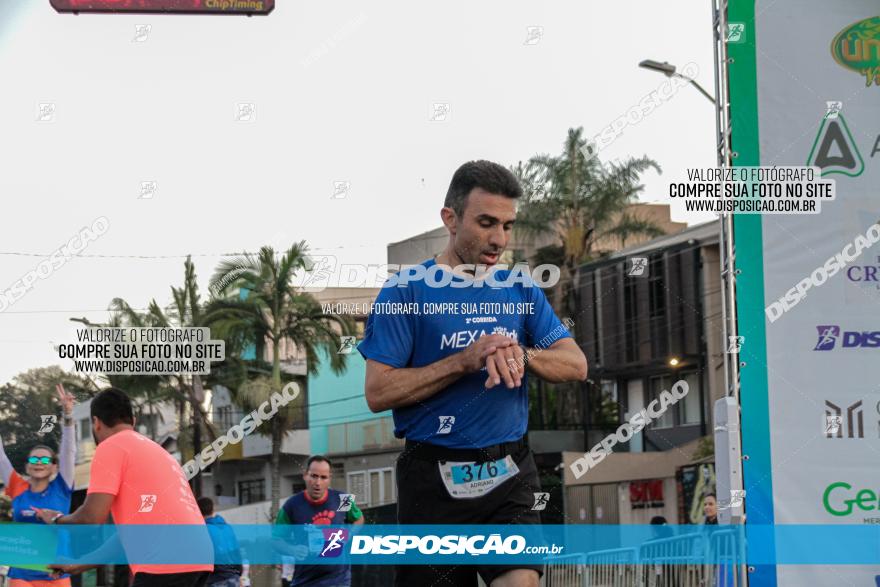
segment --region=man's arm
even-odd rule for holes
[[[78,524],[97,525],[106,523],[110,513],[112,503],[115,497],[114,495],[102,493],[88,493],[84,502],[77,510],[70,514],[62,516],[56,520],[56,524]]]
[[[498,349],[515,345],[514,341],[503,335],[493,334],[481,337],[462,351],[423,367],[415,368],[395,368],[377,361],[367,359],[365,386],[366,400],[371,411],[378,412],[412,405],[429,398],[448,386],[466,374],[480,370],[488,357]]]
[[[346,522],[352,525],[363,525],[365,522],[365,517],[362,511],[358,508],[356,504],[352,503],[351,508],[346,515]]]
[[[118,533],[114,528],[110,537],[98,547],[94,550],[76,559],[72,559],[64,563],[52,564],[48,565],[49,568],[55,570],[55,574],[58,575],[65,573],[73,575],[79,574],[85,571],[108,564],[122,564],[126,562],[125,552],[120,540]],[[88,560],[93,562],[82,564],[74,562],[77,560]]]
[[[555,383],[586,380],[588,375],[588,365],[586,357],[572,338],[564,338],[555,342],[546,349],[525,349],[529,356],[527,363],[527,370],[547,381]]]

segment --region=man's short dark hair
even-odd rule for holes
[[[444,206],[453,209],[458,217],[462,217],[466,206],[468,194],[475,188],[480,188],[489,193],[503,195],[510,198],[518,198],[522,196],[522,189],[513,173],[502,165],[487,160],[469,161],[460,166],[454,174],[445,199]]]
[[[122,423],[133,425],[134,421],[131,401],[127,394],[118,388],[112,387],[98,393],[91,401],[90,410],[91,417],[96,417],[108,427],[112,427]]]
[[[305,470],[308,471],[310,467],[313,462],[326,462],[332,470],[332,464],[330,460],[326,457],[322,455],[312,455],[307,461],[305,466]]]
[[[212,515],[214,512],[214,504],[213,500],[209,497],[202,497],[197,500],[198,507],[203,517]]]

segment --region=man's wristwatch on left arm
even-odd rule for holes
[[[65,514],[59,512],[54,516],[50,519],[49,523],[52,524],[56,524],[59,519],[60,518],[64,516]]]

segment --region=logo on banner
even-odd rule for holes
[[[817,326],[818,338],[814,351],[830,351],[835,349],[838,341],[840,341],[840,348],[876,348],[880,347],[880,331],[841,331],[840,327],[836,325],[823,325]]]
[[[807,162],[808,166],[818,167],[822,169],[821,175],[841,174],[853,177],[861,175],[864,171],[864,162],[845,120],[844,115],[838,110],[833,118],[827,115],[823,116],[818,132],[810,151]]]
[[[818,334],[818,341],[813,351],[828,351],[833,349],[840,334],[840,327],[833,325],[827,325],[825,326],[817,326]]]
[[[865,76],[866,88],[876,83],[880,87],[880,31],[880,16],[874,16],[854,23],[841,30],[834,38],[831,45],[832,56],[837,63],[846,69]]]
[[[864,430],[862,400],[860,400],[846,407],[846,418],[843,417],[843,408],[825,399],[825,414],[826,428],[825,432],[826,438],[864,438]]]
[[[862,285],[876,283],[875,288],[880,289],[880,257],[879,257],[874,265],[859,265],[848,267],[846,275],[848,281]]]
[[[323,529],[324,537],[324,546],[319,556],[326,558],[339,557],[344,549],[344,544],[348,537],[348,531],[344,529]]]
[[[826,512],[833,516],[843,517],[862,512],[877,512],[880,508],[880,497],[873,489],[857,489],[848,483],[839,481],[829,484],[825,489],[822,495],[822,504]],[[864,523],[876,523],[880,518],[863,518]]]

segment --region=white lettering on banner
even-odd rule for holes
[[[765,313],[769,321],[773,323],[799,303],[807,295],[807,291],[813,287],[820,287],[827,281],[860,255],[866,249],[874,245],[880,238],[880,224],[873,224],[867,230],[864,236],[860,234],[855,237],[854,241],[845,245],[842,250],[826,260],[824,264],[814,269],[809,276],[804,278],[777,300],[770,303],[765,309]],[[848,251],[851,247],[855,249],[851,255]]]
[[[504,538],[499,534],[490,534],[489,536],[481,535],[468,536],[456,535],[437,536],[395,535],[378,536],[358,535],[352,538],[350,554],[355,555],[367,554],[380,555],[386,554],[395,555],[407,554],[407,551],[414,550],[423,555],[459,555],[468,554],[475,556],[492,554],[505,555],[514,555],[524,553],[561,552],[563,547],[552,546],[528,547],[525,538],[520,535],[511,535]]]

